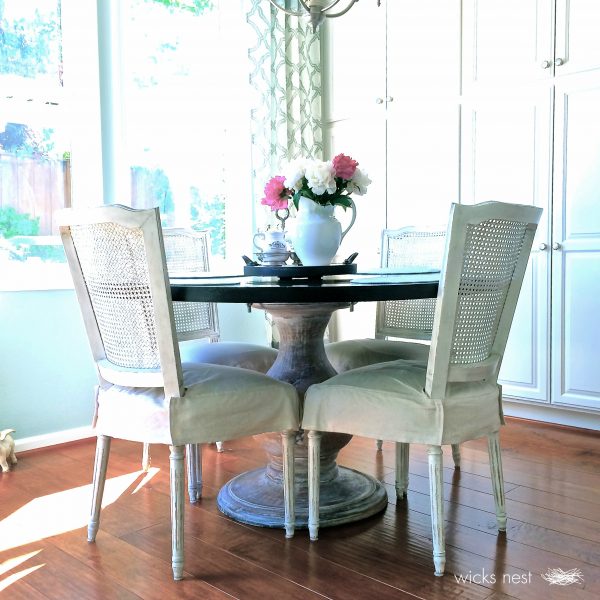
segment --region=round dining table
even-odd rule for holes
[[[362,270],[354,274],[306,278],[219,276],[204,273],[197,276],[170,277],[172,301],[240,303],[268,312],[279,334],[279,348],[277,358],[267,375],[293,384],[302,398],[310,385],[324,381],[337,373],[326,356],[324,334],[332,314],[337,310],[351,307],[358,302],[401,300],[437,297],[439,272],[384,270]],[[384,485],[369,475],[337,465],[337,454],[353,437],[342,433],[325,433],[322,438],[321,465],[320,522],[324,527],[361,520],[382,511],[387,506],[387,496]],[[237,521],[258,526],[284,528],[282,454],[279,434],[260,435],[269,463],[264,467],[243,473],[230,480],[218,493],[217,504],[222,512]],[[306,528],[308,519],[307,440],[301,429],[296,435],[295,454],[296,528]]]

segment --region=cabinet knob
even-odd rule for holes
[[[551,61],[547,60],[543,60],[540,65],[542,69],[546,69],[550,68],[551,64],[552,64]]]
[[[558,242],[554,242],[552,245],[552,249],[554,250],[558,250],[562,248],[562,245]]]
[[[385,98],[386,102],[393,102],[394,98],[392,96],[388,96]]]
[[[556,58],[554,61],[555,66],[562,66],[564,63],[564,59],[559,57],[560,58]]]
[[[383,104],[384,99],[379,97],[375,99],[375,103],[378,104]]]
[[[541,242],[538,247],[540,251],[544,251],[547,250],[548,246],[547,243]]]

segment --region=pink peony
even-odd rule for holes
[[[353,176],[355,172],[358,165],[358,162],[352,159],[352,158],[341,153],[334,158],[332,162],[333,167],[336,177],[346,180],[350,180]]]
[[[284,186],[285,176],[274,176],[266,185],[264,189],[265,197],[261,200],[261,204],[270,206],[272,211],[288,208],[288,201],[292,194],[290,190]]]

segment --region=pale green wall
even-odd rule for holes
[[[23,438],[91,425],[93,406],[93,389],[97,379],[78,306],[73,290],[0,292],[0,429],[11,428],[18,430],[14,438]],[[219,309],[222,339],[266,343],[264,312],[257,310],[248,315],[245,305],[221,305]]]
[[[93,407],[93,387],[96,382],[96,376],[74,292],[70,290],[46,291],[0,292],[0,428],[13,428],[17,430],[15,437],[21,438],[90,425]]]

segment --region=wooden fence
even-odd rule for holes
[[[49,160],[17,157],[0,152],[0,207],[13,207],[20,213],[25,213],[31,216],[40,218],[40,235],[58,235],[58,228],[53,221],[54,210],[71,206],[71,173],[69,160]]]

